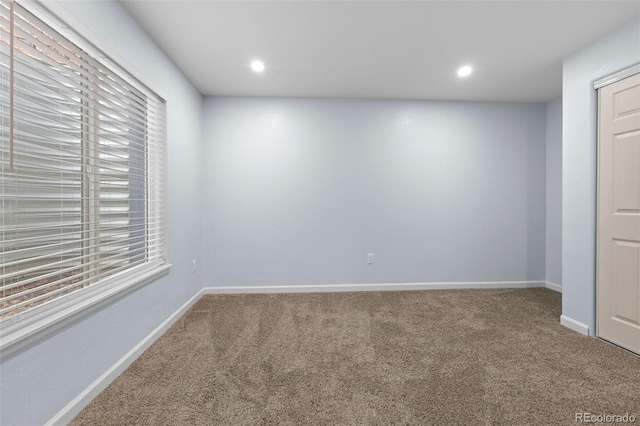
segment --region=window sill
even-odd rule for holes
[[[0,321],[0,355],[4,357],[13,352],[56,330],[81,316],[85,315],[127,293],[168,273],[171,267],[170,263],[151,266],[147,264],[129,271],[125,274],[114,276],[102,282],[70,294],[41,307],[8,318]]]

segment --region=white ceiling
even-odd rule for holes
[[[561,59],[640,14],[640,1],[286,1],[177,1],[121,0],[124,5],[204,95],[374,98],[546,102],[561,95]],[[472,64],[475,72],[463,81],[456,74],[457,67]],[[248,65],[255,59],[262,59],[267,67],[261,75],[253,73]]]

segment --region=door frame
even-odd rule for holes
[[[595,81],[594,81],[593,85],[595,90],[636,74],[640,72],[640,63],[638,63],[609,75]]]

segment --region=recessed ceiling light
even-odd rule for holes
[[[251,63],[251,67],[253,71],[257,72],[261,72],[264,70],[265,66],[263,62],[256,60]]]
[[[469,66],[464,66],[460,68],[459,68],[457,72],[458,76],[462,77],[466,77],[470,75],[472,72],[473,71],[471,67]]]

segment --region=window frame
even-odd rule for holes
[[[161,212],[164,225],[160,231],[162,262],[156,264],[146,263],[135,266],[107,277],[98,282],[43,304],[0,320],[0,353],[3,357],[76,319],[93,311],[139,287],[169,273],[171,266],[168,256],[167,207],[167,167],[166,96],[153,85],[111,47],[99,38],[61,5],[56,2],[39,3],[33,0],[13,0],[18,4],[58,32],[81,49],[89,53],[110,70],[128,83],[144,92],[153,94],[161,100],[165,107],[164,138],[160,143],[164,144],[163,168],[165,173],[159,179],[163,195]],[[149,193],[144,197],[148,200]]]

